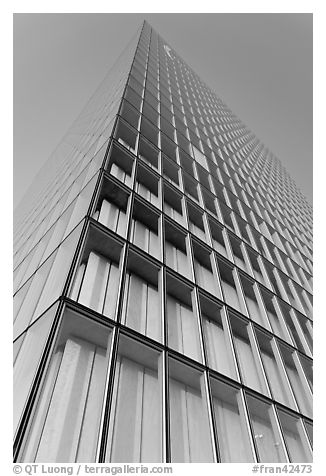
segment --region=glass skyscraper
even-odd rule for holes
[[[311,462],[312,452],[312,208],[278,159],[269,151],[148,23],[144,23],[35,180],[15,217],[14,328],[14,461],[23,462]]]

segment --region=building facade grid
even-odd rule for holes
[[[15,266],[15,347],[16,409],[15,457],[16,461],[71,462],[309,462],[312,457],[312,232],[311,207],[281,163],[201,80],[165,41],[145,21],[138,41],[123,61],[109,95],[106,82],[76,126],[66,154],[60,149],[65,164],[58,167],[57,178],[40,190],[36,201],[17,223]]]

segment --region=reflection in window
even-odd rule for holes
[[[254,439],[258,453],[260,462],[267,462],[274,463],[287,461],[285,453],[272,409],[272,406],[260,400],[248,395],[247,398],[249,413],[251,421]]]
[[[239,390],[214,379],[211,379],[211,383],[213,402],[213,406],[215,418],[221,463],[231,463],[250,462],[254,461],[252,452],[249,441],[249,436],[242,403]]]
[[[160,388],[158,367],[159,353],[122,335],[119,344],[113,389],[112,401],[106,457],[106,462],[161,462],[161,407]]]
[[[170,425],[171,447],[171,461],[174,463],[180,462],[185,463],[213,462],[212,444],[210,438],[209,426],[207,408],[204,388],[203,375],[187,366],[170,359],[169,362],[169,368],[170,376],[169,380],[170,406]]]
[[[298,463],[312,462],[312,456],[311,451],[302,426],[300,419],[287,413],[283,411],[279,410],[278,413],[280,420],[283,433],[286,444],[290,457],[291,462]]]
[[[55,352],[52,357],[35,415],[24,451],[23,461],[48,462],[84,462],[95,461],[95,458],[107,364],[107,350],[110,339],[110,330],[88,320],[68,310],[59,336]]]

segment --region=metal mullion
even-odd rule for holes
[[[239,388],[239,392],[240,398],[243,414],[245,420],[247,432],[249,439],[250,446],[254,460],[255,463],[259,462],[259,456],[254,439],[253,438],[253,432],[251,428],[250,417],[248,406],[246,401],[245,392],[243,388]],[[239,413],[240,411],[241,413],[241,408],[239,404]]]
[[[224,333],[226,333],[226,339],[228,339],[227,346],[231,351],[232,356],[233,360],[233,366],[235,370],[236,376],[237,381],[241,383],[242,382],[240,368],[237,359],[234,341],[233,340],[230,321],[229,322],[229,317],[225,307],[224,305],[221,309],[221,318],[223,330]]]
[[[201,183],[196,178],[197,195],[198,193],[199,201],[199,205],[205,212],[206,214],[206,208],[203,196],[202,190],[201,186],[202,187]]]
[[[213,274],[216,280],[216,284],[217,284],[220,297],[217,299],[219,299],[224,302],[225,302],[223,289],[222,285],[222,281],[219,269],[217,255],[215,251],[216,250],[212,250],[212,257],[211,262],[212,266]],[[215,271],[215,276],[214,274]]]
[[[211,391],[209,378],[209,374],[207,370],[205,370],[201,377],[204,378],[204,385],[205,395],[206,396],[202,395],[203,400],[205,397],[207,406],[208,414],[209,426],[211,439],[213,454],[213,462],[217,463],[220,462],[220,454],[218,441],[217,436],[216,426],[214,414],[214,409],[212,396]]]
[[[161,355],[162,355],[162,451],[163,449],[162,459],[163,463],[170,462],[171,458],[170,437],[169,412],[169,390],[168,367],[168,358],[166,349],[168,345],[168,327],[166,311],[166,273],[165,264],[163,264],[161,268],[161,278],[160,282],[161,286],[160,288],[161,292],[161,318],[162,340],[164,348]],[[160,220],[160,232],[161,238],[160,242],[161,250],[161,258],[163,263],[165,263],[165,235],[164,216],[161,211]],[[162,211],[163,209],[163,181],[161,177],[160,184],[161,182]]]
[[[238,269],[233,264],[232,269],[232,274],[235,285],[236,292],[237,292],[240,303],[241,311],[242,314],[248,319],[250,318],[250,314],[248,309],[245,295],[239,275]]]
[[[300,425],[303,432],[306,440],[308,443],[309,448],[311,453],[313,453],[313,448],[312,443],[309,436],[305,426],[302,418],[300,418],[299,425]]]
[[[192,295],[193,313],[197,321],[197,326],[199,333],[199,337],[201,352],[201,364],[202,362],[206,368],[208,366],[206,353],[205,350],[204,333],[202,324],[202,320],[200,311],[200,307],[198,293],[199,293],[198,288],[199,287],[195,286],[191,294]]]
[[[164,371],[163,376],[163,416],[164,420],[163,421],[163,425],[165,425],[164,442],[164,458],[165,456],[164,462],[167,463],[172,462],[171,440],[170,433],[170,400],[169,395],[170,397],[169,386],[169,355],[167,350],[164,350],[163,353],[164,361],[163,359],[164,364],[163,367]]]
[[[221,278],[219,272],[217,261],[216,252],[213,250],[211,250],[210,253],[210,260],[212,268],[213,275],[218,288],[219,297],[217,297],[218,299],[223,300],[223,292],[221,282]]]
[[[229,234],[230,233],[229,229],[227,229],[225,225],[224,225],[221,231],[224,240],[227,256],[227,260],[228,258],[231,263],[232,261],[233,253],[232,248],[230,243]]]
[[[211,237],[209,224],[208,219],[208,215],[205,209],[205,207],[202,207],[202,220],[204,228],[204,230],[206,238],[205,243],[209,245],[209,247],[213,249]]]
[[[112,333],[111,347],[109,356],[104,389],[103,396],[103,402],[99,425],[99,430],[96,448],[95,462],[100,463],[105,462],[106,458],[107,442],[108,433],[113,391],[113,381],[114,383],[116,365],[118,350],[119,330],[118,326],[114,326]]]

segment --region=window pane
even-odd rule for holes
[[[256,333],[263,363],[271,390],[274,399],[284,404],[285,405],[295,409],[293,398],[289,386],[286,376],[281,365],[281,360],[276,351],[275,342],[261,332],[256,331]]]
[[[181,196],[169,187],[164,184],[164,212],[170,217],[178,223],[183,226],[185,226],[185,219],[183,215],[182,205],[182,201]]]
[[[14,301],[14,312],[17,308],[17,315],[14,314],[14,329],[13,333],[15,338],[23,332],[30,323],[33,316],[35,316],[35,308],[40,297],[40,293],[43,288],[55,259],[57,251],[55,251],[40,267],[37,271],[16,295]]]
[[[114,232],[125,237],[127,225],[127,214],[129,198],[129,195],[126,190],[119,186],[112,180],[105,177],[102,183],[97,205],[93,217],[95,219]]]
[[[114,381],[107,450],[106,457],[106,462],[161,462],[161,452],[161,410],[162,404],[160,394],[159,367],[159,353],[122,335],[120,339]]]
[[[14,399],[13,403],[14,425],[14,432],[16,431],[34,376],[45,345],[48,334],[52,324],[57,307],[55,304],[51,309],[29,328],[20,347],[19,352],[16,357],[13,373],[13,393]]]
[[[72,298],[76,297],[79,302],[84,305],[106,315],[111,318],[114,318],[114,313],[118,281],[118,264],[92,251],[90,251],[87,262],[81,264],[77,276],[75,286],[79,288],[72,291]]]
[[[142,333],[155,340],[161,340],[161,301],[159,288],[160,274],[160,268],[131,251],[128,257],[126,277],[121,322],[126,325]]]
[[[250,396],[247,396],[247,400],[253,432],[254,439],[258,453],[260,462],[271,462],[275,463],[280,462],[286,462],[285,452],[281,441],[281,437],[277,428],[271,405]]]
[[[201,361],[201,356],[199,338],[199,334],[197,318],[193,311],[192,296],[191,288],[190,288],[171,276],[167,275],[167,290],[166,307],[168,326],[168,346],[196,360]]]
[[[171,448],[171,460],[173,463],[182,462],[186,463],[213,462],[213,454],[209,428],[207,408],[204,389],[203,375],[189,367],[170,358],[169,363],[170,424]]]
[[[215,417],[218,440],[221,462],[224,463],[250,462],[254,461],[251,447],[249,442],[250,438],[242,404],[239,390],[214,379],[211,379],[211,383],[213,402],[214,413]]]
[[[159,216],[150,208],[149,208],[139,201],[134,200],[133,215],[131,226],[130,238],[133,243],[144,251],[158,259],[161,259],[161,250],[158,224]]]
[[[237,357],[241,375],[244,383],[248,386],[256,390],[261,393],[266,393],[266,385],[263,377],[262,370],[259,360],[257,351],[256,351],[252,337],[249,331],[249,326],[243,321],[230,313],[230,320]]]
[[[164,224],[165,248],[165,258],[166,264],[177,272],[183,275],[188,279],[192,279],[190,264],[190,259],[187,253],[186,240],[186,235],[177,228],[167,221],[166,220]]]
[[[213,369],[229,376],[235,379],[237,379],[232,351],[232,346],[230,338],[227,332],[226,321],[224,318],[222,308],[213,302],[202,296],[199,297],[200,302],[201,314],[203,321],[206,347],[209,366]]]
[[[259,299],[259,291],[257,285],[250,280],[246,278],[240,274],[240,278],[242,285],[245,298],[249,314],[252,319],[265,328],[269,329],[268,322],[263,309],[262,308]]]
[[[303,423],[305,423],[305,427],[307,431],[310,441],[311,445],[313,445],[313,427],[312,423],[310,423],[306,421]]]
[[[60,296],[64,286],[66,278],[68,274],[76,248],[77,243],[82,229],[82,224],[81,222],[61,244],[57,251],[53,265],[50,271],[35,311],[34,317],[36,317],[46,310],[49,305]]]
[[[303,372],[300,367],[297,354],[288,348],[280,344],[280,349],[284,362],[285,366],[295,397],[299,407],[300,411],[307,416],[312,417],[312,397],[310,389],[308,384],[305,380]]]
[[[212,263],[214,258],[207,250],[196,242],[197,241],[192,240],[192,244],[194,257],[194,264],[195,270],[196,280],[199,286],[200,286],[210,293],[217,297],[220,297],[220,294],[217,283],[217,279],[213,273]]]
[[[81,259],[79,267],[76,273],[75,280],[70,295],[71,298],[92,309],[112,319],[115,319],[115,312],[119,281],[119,266],[120,254],[122,246],[118,241],[106,235],[103,231],[91,226],[89,230],[83,255]]]
[[[222,287],[224,296],[226,303],[240,311],[244,313],[245,312],[242,300],[239,294],[239,290],[237,288],[235,280],[235,270],[231,266],[227,265],[224,261],[218,260],[218,265],[220,273]]]
[[[279,410],[278,412],[286,444],[290,457],[291,462],[299,463],[304,462],[312,462],[312,456],[300,419],[296,417]]]
[[[107,352],[110,340],[110,330],[91,321],[71,311],[67,311],[65,315],[55,350],[52,356],[40,398],[37,403],[36,409],[23,454],[22,461],[49,462],[93,462],[95,458],[107,364]]]

